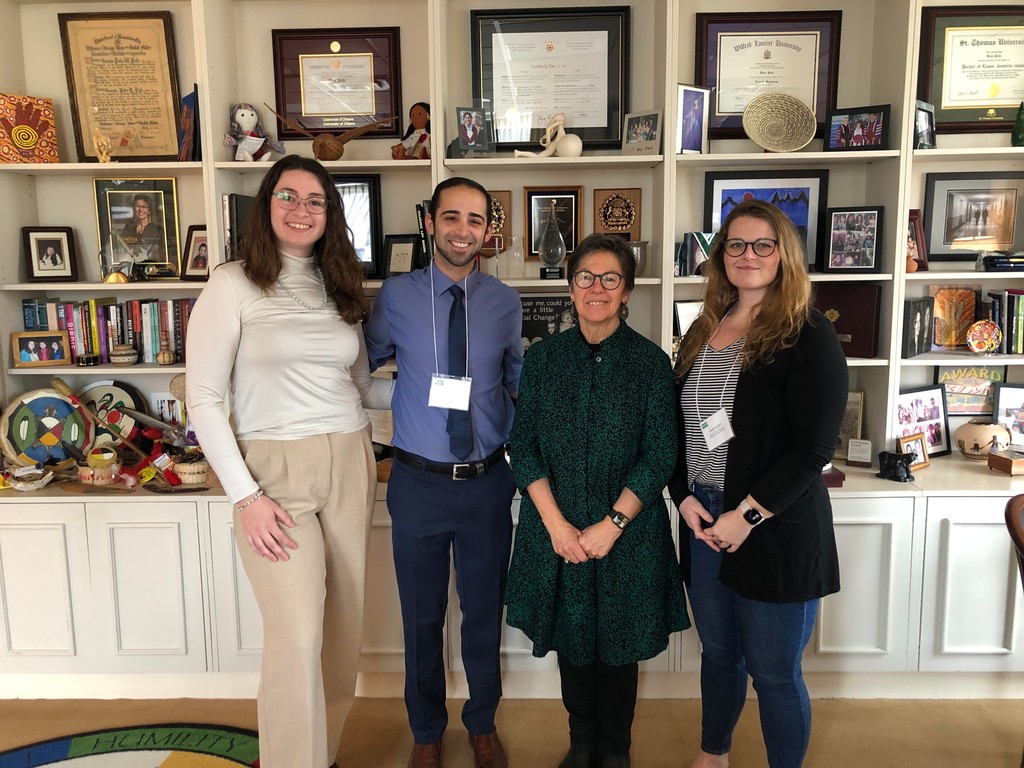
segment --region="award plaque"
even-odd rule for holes
[[[639,241],[641,237],[641,188],[630,188],[626,189],[594,189],[594,218],[593,231],[597,233],[613,234],[629,241]]]
[[[485,239],[480,255],[487,257],[496,255],[508,249],[512,243],[512,209],[511,190],[487,190],[491,197],[491,234]]]

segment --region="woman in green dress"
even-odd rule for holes
[[[535,657],[557,651],[564,704],[569,715],[570,747],[561,768],[627,768],[640,660],[652,658],[666,649],[670,633],[689,627],[663,490],[675,464],[676,442],[672,373],[668,357],[662,350],[626,325],[627,303],[634,284],[635,260],[627,244],[618,238],[594,233],[582,241],[568,261],[569,288],[579,325],[532,346],[525,358],[510,449],[512,467],[523,496],[506,594],[507,622],[531,637]]]

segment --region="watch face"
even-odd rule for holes
[[[744,518],[750,525],[755,526],[762,521],[763,517],[761,513],[756,508],[750,508],[744,512]]]

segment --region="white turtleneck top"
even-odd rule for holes
[[[363,407],[389,408],[393,381],[370,377],[361,324],[350,325],[341,319],[332,300],[322,310],[310,310],[323,302],[323,287],[310,258],[297,258],[281,252],[282,268],[278,284],[265,294],[245,277],[241,262],[230,262],[215,269],[191,312],[187,337],[186,398],[189,418],[205,454],[232,502],[246,497],[258,489],[239,452],[237,441],[256,439],[291,440],[317,434],[358,432],[370,423]],[[305,306],[280,287],[285,285]],[[229,399],[231,421],[224,406]]]

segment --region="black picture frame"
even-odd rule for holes
[[[529,261],[539,260],[539,243],[543,225],[547,220],[551,201],[555,201],[555,211],[557,216],[559,229],[565,242],[567,256],[573,252],[582,236],[582,215],[581,206],[582,186],[561,186],[555,187],[544,186],[540,187],[524,187],[524,209],[525,239],[524,260]]]
[[[177,279],[180,273],[176,179],[172,178],[93,178],[96,210],[98,239],[102,263],[101,268],[115,264],[129,267],[120,271],[145,279]],[[149,204],[149,217],[155,228],[152,232],[145,228],[142,234],[132,233],[131,228],[135,218],[135,204],[145,197]]]
[[[826,115],[823,142],[823,151],[843,151],[848,152],[882,150],[889,150],[891,104],[882,104],[829,110]]]
[[[366,174],[334,173],[331,178],[342,200],[346,221],[350,231],[357,256],[368,278],[378,278],[383,276],[384,256],[382,217],[381,178],[379,174]]]
[[[829,245],[822,258],[821,271],[852,274],[881,272],[883,247],[884,206],[849,206],[840,208],[831,208],[826,211],[829,230]]]
[[[631,47],[630,20],[631,9],[626,5],[592,8],[544,8],[489,10],[471,10],[472,88],[474,103],[480,103],[492,112],[497,146],[501,150],[534,149],[552,115],[561,111],[566,116],[565,129],[581,138],[585,148],[617,148],[621,146],[624,115],[629,112]],[[566,102],[572,93],[595,93],[592,87],[579,87],[563,81],[557,90],[548,83],[540,83],[537,92],[559,100],[546,105],[526,106],[530,121],[506,122],[503,102],[496,97],[495,74],[492,57],[506,35],[544,33],[545,39],[537,45],[543,57],[579,56],[579,49],[567,53],[567,43],[572,36],[584,44],[596,44],[602,34],[607,44],[606,50],[592,52],[605,63],[605,98],[595,99],[589,117],[584,119],[586,102],[578,105]],[[499,80],[513,78],[512,73],[499,73]]]
[[[304,139],[309,137],[289,127],[280,116],[300,124],[312,135],[340,133],[381,120],[391,121],[369,129],[356,138],[401,137],[405,116],[401,100],[400,27],[367,27],[357,28],[271,29],[278,139]],[[349,67],[352,82],[347,82],[340,76],[343,60],[352,62]],[[345,105],[342,101],[345,92],[358,95],[358,101]],[[359,86],[359,76],[366,76],[369,88]],[[332,104],[344,107],[332,112],[325,108]]]
[[[559,333],[572,328],[577,322],[573,315],[571,298],[564,293],[559,295],[551,294],[530,294],[521,296],[522,308],[522,341],[524,354],[528,354],[531,346]]]
[[[748,63],[735,63],[741,72],[750,74],[733,79],[740,81],[736,86],[726,86],[722,74],[730,65],[725,54],[741,57],[746,50],[761,50],[760,56],[765,62],[764,53],[787,49],[775,44],[785,35],[797,36],[816,46],[817,79],[811,74],[815,103],[808,103],[818,122],[817,136],[823,136],[825,114],[836,106],[842,12],[838,11],[783,12],[696,13],[696,40],[695,84],[713,90],[709,114],[709,135],[711,139],[746,138],[742,125],[742,109],[750,99],[767,90],[760,82],[766,75],[757,75]],[[793,72],[805,72],[807,67],[798,65],[789,68]],[[782,82],[766,88],[777,91]]]
[[[905,299],[904,304],[903,326],[901,340],[901,355],[903,359],[908,359],[931,351],[934,313],[934,298],[930,296]]]
[[[26,270],[25,274],[27,282],[76,282],[78,278],[78,268],[74,232],[71,227],[22,227],[24,257]]]
[[[410,234],[390,234],[385,236],[384,251],[387,276],[391,276],[408,273],[416,268],[420,259],[419,246],[420,237],[418,233]]]
[[[774,204],[791,218],[801,236],[809,269],[816,265],[819,250],[824,248],[823,241],[827,230],[827,199],[829,171],[825,169],[807,169],[801,170],[745,171],[709,171],[705,173],[703,232],[717,232],[729,211],[747,195]]]
[[[953,416],[993,416],[995,407],[995,395],[998,387],[1006,383],[1007,366],[991,365],[968,366],[954,365],[938,365],[935,370],[935,384],[945,387],[948,415]]]
[[[936,149],[935,105],[921,100],[916,100],[915,105],[914,140],[913,149]]]
[[[490,152],[491,121],[486,111],[482,108],[466,107],[457,107],[455,111],[456,115],[456,131],[458,135],[458,149],[463,154],[471,151],[478,152]],[[468,115],[471,121],[468,127],[463,123]]]
[[[994,405],[993,418],[1011,430],[1011,445],[1020,446],[1024,441],[1024,410],[1024,386],[1013,384],[999,384],[996,388],[994,396]]]
[[[187,230],[186,241],[181,260],[181,279],[187,281],[205,281],[209,278],[210,264],[209,241],[206,225],[190,225]]]
[[[997,100],[997,96],[990,97],[989,78],[975,88],[963,88],[964,95],[951,93],[955,88],[946,79],[956,71],[974,67],[978,61],[968,58],[982,52],[985,62],[997,68],[1006,64],[1019,77],[1019,68],[1014,71],[1013,66],[1020,54],[1019,46],[1024,26],[1024,6],[965,5],[944,7],[922,6],[918,74],[918,98],[935,106],[935,132],[942,133],[1009,132],[1012,127],[1020,101],[1020,97]],[[998,50],[1002,36],[1011,39],[1008,52],[1000,54]],[[958,65],[949,54],[954,51],[965,57]],[[975,69],[966,75],[969,82]]]
[[[929,261],[974,261],[980,251],[1014,251],[1024,246],[1024,171],[983,171],[977,172],[927,173],[925,177],[925,204],[924,209],[926,248]]]
[[[944,387],[939,384],[900,391],[896,399],[896,416],[895,420],[897,432],[894,438],[908,437],[920,431],[925,434],[929,457],[950,455],[953,442],[949,430],[948,414]]]

